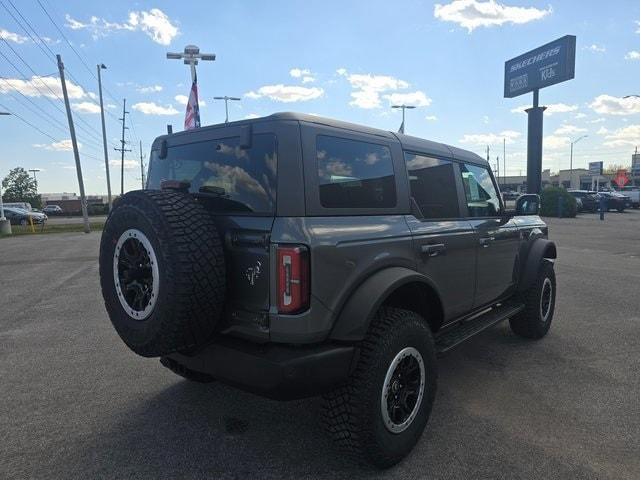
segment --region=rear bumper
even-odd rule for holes
[[[290,400],[314,396],[325,393],[346,380],[349,375],[355,355],[355,347],[335,344],[326,344],[311,346],[260,345],[240,340],[227,338],[212,344],[192,355],[172,354],[168,358],[191,370],[213,376],[217,380],[266,397],[281,400]]]

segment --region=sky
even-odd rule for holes
[[[203,53],[216,53],[216,61],[198,65],[202,125],[224,122],[224,102],[212,100],[214,96],[238,96],[242,101],[229,103],[231,121],[285,111],[309,113],[396,131],[401,123],[401,112],[389,108],[393,104],[413,104],[419,108],[407,111],[406,133],[462,147],[485,156],[489,144],[492,165],[499,154],[501,167],[505,140],[507,175],[526,173],[526,108],[532,104],[531,93],[511,99],[503,98],[504,61],[569,33],[577,37],[576,78],[540,91],[540,103],[545,106],[543,167],[553,171],[569,168],[570,142],[586,135],[574,145],[573,168],[586,167],[589,161],[629,165],[636,145],[640,143],[640,99],[621,97],[640,93],[640,3],[636,0],[546,0],[332,1],[215,1],[91,2],[75,0],[0,0],[0,109],[17,115],[0,117],[3,146],[0,152],[0,178],[15,166],[39,170],[39,192],[78,192],[78,183],[54,54],[62,54],[77,133],[87,194],[107,193],[95,65],[102,63],[107,136],[113,192],[119,192],[120,145],[122,102],[126,97],[127,117],[125,190],[140,188],[140,140],[145,161],[154,138],[166,132],[167,123],[181,131],[190,83],[189,67],[178,60],[166,60],[166,51],[179,52],[188,44],[198,45]]]

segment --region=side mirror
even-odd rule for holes
[[[536,194],[524,194],[519,197],[516,201],[516,216],[538,215],[540,208],[540,196]]]

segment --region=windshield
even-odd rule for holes
[[[158,158],[158,151],[152,151],[147,188],[159,189],[164,180],[178,180],[190,183],[190,192],[213,198],[218,202],[216,208],[221,210],[251,213],[275,213],[277,160],[275,135],[269,134],[253,135],[252,146],[248,149],[240,148],[240,138],[236,137],[188,144],[168,148],[167,158],[162,159]]]

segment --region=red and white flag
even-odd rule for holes
[[[190,93],[186,108],[184,127],[185,130],[188,130],[200,127],[200,121],[199,108],[198,97],[197,78],[193,81]]]

